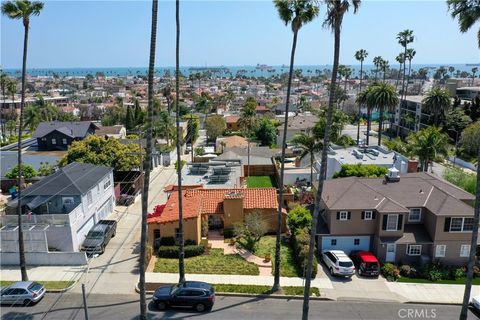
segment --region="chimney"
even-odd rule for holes
[[[407,171],[408,173],[417,172],[418,170],[418,161],[416,160],[409,160],[408,163],[408,167]]]

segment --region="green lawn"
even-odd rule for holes
[[[232,255],[224,255],[222,249],[210,249],[208,254],[205,254],[200,256],[188,258],[185,259],[185,269],[186,273],[201,274],[222,274],[245,275],[259,275],[259,269],[255,264],[248,262],[239,255],[238,254]],[[158,258],[153,272],[178,273],[178,259]]]
[[[242,285],[220,284],[215,284],[214,287],[216,292],[237,293],[262,294],[271,294],[271,286],[253,285]],[[289,295],[303,295],[304,287],[298,286],[294,286],[288,287],[282,287],[284,294]],[[310,295],[320,296],[320,292],[319,292],[318,288],[310,288]]]
[[[288,277],[301,277],[303,274],[298,272],[293,251],[288,244],[282,243],[281,248],[281,259],[280,272],[281,276]],[[272,262],[272,266],[274,266],[276,237],[274,236],[263,236],[257,245],[256,244],[255,255],[261,257],[265,257],[266,253],[271,253]],[[274,272],[272,268],[272,274]]]
[[[44,285],[47,291],[48,290],[54,290],[65,289],[73,285],[74,281],[37,281],[40,283]],[[16,282],[17,281],[0,281],[0,285],[1,287],[10,285]]]
[[[454,280],[441,280],[434,282],[431,281],[427,279],[419,278],[414,278],[402,277],[397,280],[397,282],[410,283],[415,283],[436,284],[453,284],[464,285],[466,280],[466,278],[462,278]],[[474,278],[472,282],[474,286],[475,285],[480,285],[480,278]]]
[[[251,177],[247,177],[247,187],[250,188],[267,188],[276,187],[275,182],[272,176],[249,176]]]

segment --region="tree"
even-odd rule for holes
[[[375,106],[376,105],[371,105],[373,101],[368,99],[370,95],[370,91],[371,91],[374,85],[376,85],[376,82],[375,82],[369,86],[363,91],[357,94],[357,98],[356,101],[360,106],[364,104],[367,108],[367,128],[366,141],[366,145],[369,145],[370,136],[371,124],[371,117],[372,111]]]
[[[271,120],[267,118],[262,118],[259,122],[255,129],[255,134],[256,140],[260,141],[261,145],[270,147],[275,143],[277,132],[277,130],[272,120]]]
[[[314,257],[315,240],[317,228],[319,209],[320,211],[320,201],[322,197],[324,182],[326,178],[327,166],[327,154],[330,141],[330,132],[332,124],[335,99],[335,93],[332,89],[336,88],[337,72],[339,61],[341,29],[344,16],[352,4],[355,14],[357,11],[361,2],[360,0],[326,0],[327,11],[326,18],[323,25],[331,30],[334,35],[334,52],[331,82],[331,89],[329,97],[325,130],[323,142],[320,173],[315,202],[312,226],[310,232],[311,234],[310,239],[306,274],[310,275],[312,272]],[[307,277],[305,282],[304,295],[304,300],[302,312],[302,320],[308,319],[311,277]]]
[[[313,185],[313,166],[315,157],[314,155],[322,149],[322,143],[318,142],[315,136],[311,134],[310,130],[306,130],[308,132],[296,134],[291,141],[291,143],[301,150],[300,159],[302,159],[309,155],[310,159],[310,181]]]
[[[165,98],[167,101],[167,109],[169,115],[171,113],[171,109],[172,99],[171,88],[169,84],[162,89],[162,94]]]
[[[382,59],[381,63],[380,64],[380,68],[383,73],[383,82],[387,81],[386,80],[386,75],[387,71],[389,68],[389,61],[387,60]]]
[[[30,19],[33,16],[38,16],[42,10],[44,3],[36,1],[32,2],[24,0],[16,0],[15,2],[11,1],[2,2],[1,9],[2,13],[12,19],[21,19],[23,23],[24,29],[23,54],[22,65],[21,100],[19,120],[18,145],[18,166],[19,170],[18,181],[18,201],[17,205],[18,223],[19,252],[22,281],[28,281],[28,277],[26,267],[24,248],[23,231],[21,217],[22,212],[21,199],[21,191],[23,184],[21,180],[22,174],[22,150],[21,146],[23,123],[23,113],[25,105],[26,73],[26,68],[28,44],[28,40]]]
[[[411,147],[412,153],[413,154],[418,156],[421,168],[425,173],[428,169],[428,166],[431,161],[440,160],[448,155],[448,146],[449,136],[441,132],[439,128],[435,127],[429,127],[415,133],[411,133],[408,137],[407,140]]]
[[[28,106],[25,108],[24,115],[24,129],[28,127],[31,134],[37,128],[39,124],[42,120],[40,117],[39,111],[37,107],[33,106]]]
[[[158,116],[158,120],[154,121],[153,126],[153,135],[156,137],[164,138],[166,141],[167,145],[170,145],[170,139],[172,136],[173,131],[174,127],[174,122],[172,118],[169,113],[165,110],[161,110]]]
[[[125,127],[127,131],[131,131],[135,128],[135,124],[134,117],[131,110],[130,106],[127,106],[126,110],[125,121]]]
[[[255,123],[257,120],[256,115],[256,111],[257,101],[252,97],[248,97],[242,107],[240,111],[240,115],[239,124],[243,132],[244,131],[248,137],[249,136],[251,135],[251,131],[255,125]]]
[[[350,118],[347,114],[339,109],[334,109],[332,117],[332,120],[330,128],[330,142],[336,143],[340,138],[343,130],[346,124],[349,123]],[[318,113],[318,119],[319,119],[313,128],[313,134],[317,140],[324,140],[325,128],[327,124],[327,109],[321,109]]]
[[[360,62],[360,80],[358,93],[362,91],[363,69],[363,64],[368,55],[368,53],[365,49],[361,49],[355,52],[355,59]],[[360,138],[360,128],[361,108],[361,104],[359,104],[358,114],[357,135],[357,145],[359,144]]]
[[[397,55],[395,59],[399,64],[399,69],[396,82],[395,89],[397,90],[400,79],[401,71],[403,63],[404,65],[405,59],[404,53],[401,53]]]
[[[333,175],[333,179],[337,178],[354,176],[357,177],[384,177],[388,172],[387,168],[371,164],[363,164],[357,163],[359,164],[343,164],[340,170]]]
[[[195,105],[197,109],[199,112],[203,112],[205,115],[206,118],[207,116],[207,115],[211,113],[212,104],[212,100],[209,94],[205,92],[201,92],[200,96],[198,98],[195,103]]]
[[[452,139],[456,139],[456,133],[460,134],[472,121],[470,117],[466,114],[462,108],[456,108],[449,111],[445,117],[444,126],[445,131],[447,132]]]
[[[300,205],[298,205],[288,212],[287,219],[287,223],[290,230],[294,235],[298,230],[302,230],[310,227],[312,223],[312,215],[310,211],[306,208]]]
[[[80,141],[74,141],[69,147],[66,155],[60,160],[59,165],[64,166],[70,163],[75,162],[90,163],[96,165],[101,165],[111,167],[115,170],[126,171],[137,169],[140,167],[140,150],[137,143],[122,144],[116,139],[107,139],[97,136],[91,135]]]
[[[408,86],[410,78],[411,72],[411,63],[413,59],[416,54],[416,52],[413,48],[409,48],[406,52],[406,60],[408,60],[409,64],[408,68],[408,72],[407,79],[405,87],[405,95],[409,94],[408,93]]]
[[[465,129],[462,133],[461,138],[461,143],[466,152],[474,156],[477,151],[478,146],[480,139],[480,121],[471,124],[467,127]],[[480,162],[477,163],[480,165]]]
[[[17,89],[17,84],[15,80],[13,79],[10,80],[9,79],[6,85],[7,89],[7,90],[10,96],[11,96],[12,102],[15,100],[15,96]]]
[[[134,108],[134,115],[133,113],[134,125],[137,126],[138,126],[144,123],[145,117],[145,115],[140,106],[138,99],[135,99]]]
[[[478,67],[474,67],[471,69],[472,73],[472,84],[470,85],[474,86],[475,78],[475,76],[478,70]]]
[[[296,0],[292,1],[286,0],[273,0],[280,18],[286,25],[290,24],[293,34],[292,49],[291,47],[290,62],[286,98],[284,126],[281,149],[281,163],[279,187],[279,196],[277,218],[275,261],[273,291],[280,291],[280,262],[281,228],[283,201],[283,186],[285,166],[285,154],[288,124],[288,118],[292,81],[298,33],[302,26],[312,21],[319,14],[319,9],[314,2],[307,0]],[[334,69],[335,74],[338,71]]]
[[[241,239],[236,240],[241,246],[250,251],[254,251],[256,244],[267,231],[267,225],[265,220],[261,212],[255,211],[245,216],[245,222],[238,222],[234,224],[234,234]]]
[[[31,164],[22,164],[22,175],[24,179],[30,179],[34,177],[38,176],[38,173]],[[15,166],[15,167],[5,173],[5,176],[9,179],[18,179],[18,165]]]
[[[460,32],[464,33],[468,31],[474,24],[480,20],[480,11],[478,8],[478,2],[474,0],[447,0],[447,2],[452,18],[458,18]],[[478,42],[478,46],[480,49],[480,28],[477,34]]]
[[[147,225],[148,203],[150,180],[152,153],[152,133],[154,101],[154,86],[155,60],[156,40],[157,26],[158,0],[152,0],[151,28],[150,39],[149,65],[148,70],[147,92],[148,98],[146,128],[146,155],[143,166],[144,170],[144,181],[142,195],[141,237],[140,242],[139,280],[140,302],[140,320],[147,320],[145,280],[146,256],[147,234]]]
[[[226,123],[224,118],[220,115],[214,115],[207,117],[204,124],[205,130],[206,128],[206,133],[208,140],[213,141],[215,141],[217,137],[222,135],[225,132],[226,128]]]
[[[407,53],[408,45],[414,41],[413,30],[411,30],[407,29],[403,31],[398,33],[396,38],[397,38],[399,44],[404,48],[403,59],[402,85],[401,88],[401,99],[399,100],[403,101],[405,97],[406,93],[405,85],[406,69],[406,65]],[[397,136],[399,135],[400,131],[400,126],[398,123],[397,128]]]
[[[391,110],[397,105],[399,101],[397,92],[393,86],[384,82],[382,82],[372,86],[373,87],[368,91],[367,98],[367,105],[377,106],[380,111],[379,125],[378,138],[378,146],[382,145],[381,144],[382,131],[383,127],[384,115],[385,110]]]
[[[377,56],[373,58],[373,63],[375,67],[375,77],[374,81],[377,81],[378,77],[378,73],[380,70],[380,69],[383,59],[381,56]]]
[[[440,121],[444,120],[447,112],[449,111],[451,104],[451,100],[449,92],[445,90],[438,87],[434,87],[429,91],[427,95],[422,102],[430,113],[433,114],[434,118],[433,124],[436,126],[440,126]]]
[[[43,176],[47,176],[54,172],[54,167],[48,162],[40,162],[40,166],[38,171],[38,175]]]

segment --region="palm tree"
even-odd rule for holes
[[[377,81],[378,72],[380,69],[381,64],[383,60],[381,56],[377,56],[373,58],[373,63],[375,66],[375,79],[373,80]]]
[[[290,142],[302,151],[300,155],[300,159],[306,158],[305,157],[310,155],[310,180],[313,185],[313,171],[314,157],[315,153],[321,151],[322,143],[318,142],[315,136],[311,134],[311,130],[307,130],[307,132],[305,133],[296,134]]]
[[[380,69],[382,70],[383,74],[383,82],[387,81],[386,80],[386,73],[389,68],[389,61],[387,60],[383,60],[383,58],[380,64]]]
[[[12,101],[12,107],[14,110],[14,104],[15,96],[17,89],[17,84],[15,80],[13,79],[9,80],[7,80],[6,86],[8,93],[11,97]]]
[[[352,4],[355,14],[360,6],[361,0],[326,0],[327,13],[323,26],[330,29],[334,35],[334,54],[330,87],[330,92],[327,113],[327,120],[326,124],[322,150],[321,165],[321,170],[315,200],[315,204],[312,222],[310,243],[309,244],[309,252],[307,264],[306,277],[304,292],[304,299],[302,313],[302,319],[307,320],[309,311],[309,297],[311,281],[311,275],[313,263],[314,253],[315,238],[322,195],[324,182],[326,178],[327,162],[327,153],[330,142],[330,131],[332,122],[335,100],[336,102],[337,72],[339,62],[341,29],[344,15],[349,9]]]
[[[44,3],[36,1],[32,2],[25,0],[17,0],[15,1],[9,1],[2,3],[1,9],[2,13],[12,19],[22,19],[24,30],[23,57],[22,66],[22,76],[21,99],[18,136],[18,178],[17,182],[18,186],[18,192],[17,196],[18,201],[17,205],[18,223],[19,250],[22,281],[28,281],[28,276],[26,270],[25,254],[24,249],[23,231],[21,217],[22,212],[21,201],[21,190],[23,186],[22,175],[22,150],[21,146],[23,123],[23,114],[25,103],[26,75],[26,68],[29,30],[30,18],[33,16],[38,16],[43,8]]]
[[[477,165],[477,185],[474,218],[474,226],[472,231],[471,246],[467,268],[467,276],[461,312],[460,316],[460,320],[466,320],[468,313],[468,306],[470,298],[470,293],[472,285],[473,275],[473,268],[475,261],[476,251],[478,236],[478,232],[480,216],[480,165]],[[460,30],[463,33],[468,31],[474,24],[480,20],[480,11],[478,8],[478,2],[470,0],[471,1],[459,0],[446,0],[453,18],[458,18]],[[480,49],[480,28],[477,34],[477,44]],[[480,164],[480,144],[478,147],[478,157],[477,164]]]
[[[453,74],[455,70],[455,69],[453,66],[449,66],[448,69],[449,74],[450,72],[450,77],[453,78]]]
[[[411,63],[413,59],[416,54],[416,51],[412,48],[408,48],[407,51],[406,56],[405,56],[409,63],[408,70],[407,80],[405,86],[405,97],[408,93],[408,86],[410,78],[411,72]],[[446,73],[446,70],[445,71]]]
[[[38,126],[41,121],[42,121],[38,108],[37,108],[33,106],[29,106],[25,108],[24,121],[24,129],[28,127],[29,128],[29,132],[32,133]]]
[[[361,49],[355,52],[355,59],[360,62],[360,76],[359,91],[357,92],[361,92],[362,88],[363,72],[363,63],[367,56],[368,56],[368,53],[365,49]],[[359,104],[358,116],[357,135],[357,145],[359,144],[360,136],[360,125],[361,109],[361,105]]]
[[[177,160],[179,165],[177,165],[177,177],[179,205],[179,232],[178,236],[179,248],[179,283],[185,282],[184,245],[183,223],[182,178],[181,174],[182,166],[180,165],[181,159],[181,141],[180,112],[180,108],[176,107],[176,142]],[[180,15],[179,17],[180,5],[179,0],[176,0],[176,56],[175,79],[175,102],[176,106],[179,106],[179,99],[180,91],[179,93],[180,73],[179,61],[180,45]]]
[[[434,87],[428,92],[426,97],[423,99],[422,103],[424,104],[427,111],[434,116],[434,120],[433,124],[436,126],[440,126],[440,121],[445,119],[445,117],[451,106],[451,98],[448,90],[442,89],[438,87]]]
[[[379,125],[378,138],[378,146],[381,146],[382,128],[383,130],[384,113],[386,109],[392,110],[399,101],[397,92],[393,86],[384,82],[382,82],[373,86],[369,91],[367,95],[368,105],[377,106],[380,111]]]
[[[0,79],[0,89],[2,93],[3,102],[5,106],[7,84],[9,80],[7,74],[2,71],[1,70]],[[6,135],[6,129],[5,124],[6,126],[5,118],[4,121],[1,121],[2,137],[3,139],[3,135]],[[3,118],[3,113],[2,116]]]
[[[165,138],[166,142],[169,147],[170,144],[170,138],[172,135],[172,130],[174,126],[174,124],[172,118],[166,110],[161,110],[158,116],[158,120],[154,121],[153,126],[153,136],[158,137]]]
[[[399,53],[395,59],[398,63],[399,61],[399,69],[397,77],[396,86],[395,84],[395,89],[398,89],[398,85],[400,80],[401,71],[403,63],[405,62],[405,58],[404,53]]]
[[[280,18],[286,25],[290,24],[293,34],[293,38],[290,59],[289,73],[286,98],[285,114],[285,118],[282,142],[281,164],[279,190],[278,212],[276,236],[275,266],[274,271],[274,283],[272,289],[274,291],[280,291],[280,261],[281,229],[283,202],[283,187],[285,164],[284,165],[288,123],[288,118],[292,81],[298,33],[302,26],[312,21],[319,14],[319,8],[313,1],[307,0],[273,0]],[[337,70],[334,69],[335,75]]]
[[[474,86],[475,76],[478,70],[478,67],[473,67],[471,71],[472,71],[472,86]]]
[[[432,126],[414,133],[410,134],[407,139],[408,143],[410,144],[412,149],[412,153],[418,156],[420,164],[422,170],[426,172],[428,169],[428,164],[432,161],[437,159],[443,156],[444,157],[448,155],[448,145],[449,137],[438,128],[433,126]]]
[[[408,45],[414,41],[413,30],[412,30],[407,29],[403,31],[398,33],[396,38],[397,38],[399,44],[404,48],[403,59],[403,64],[402,81],[401,94],[401,98],[400,105],[404,99],[405,95],[405,87],[406,65],[406,61]],[[400,124],[398,124],[397,127],[397,136],[399,135],[400,131]],[[400,113],[400,106],[398,106],[398,113]]]
[[[151,31],[148,76],[148,103],[147,110],[146,133],[146,154],[143,165],[144,171],[144,181],[142,193],[142,207],[141,230],[140,253],[139,269],[140,313],[140,320],[147,320],[145,281],[146,256],[147,234],[147,224],[148,202],[150,179],[152,152],[152,131],[154,100],[154,90],[153,85],[154,83],[156,38],[157,26],[158,0],[152,0],[152,14]]]
[[[172,98],[170,85],[166,85],[162,90],[162,94],[165,98],[167,101],[167,107],[168,113],[170,116],[171,110],[171,102]]]
[[[371,105],[372,101],[368,99],[369,95],[370,92],[373,87],[373,86],[377,84],[375,81],[373,84],[368,87],[363,91],[358,93],[356,101],[360,106],[365,105],[367,108],[367,128],[366,139],[366,143],[367,147],[369,145],[369,141],[371,126],[371,117],[372,111],[375,106],[376,105]]]

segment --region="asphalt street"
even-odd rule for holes
[[[310,301],[310,319],[341,320],[364,319],[362,320],[432,319],[449,320],[458,319],[460,306],[426,305],[391,303],[383,303],[343,301],[339,302],[325,301]],[[224,320],[247,319],[301,319],[302,300],[294,300],[248,297],[221,297],[217,296],[215,304],[211,312],[207,313],[199,313],[189,309],[169,309],[160,313],[149,303],[149,319],[220,319]],[[2,306],[1,313],[1,320],[33,320],[42,319],[81,320],[85,319],[84,312],[82,308],[82,298],[80,294],[73,293],[57,294],[48,294],[48,295],[36,305],[27,307],[21,306]],[[89,298],[89,306],[88,311],[89,319],[122,320],[138,319],[139,306],[138,295],[114,295],[92,294]],[[479,319],[471,311],[468,319]]]

